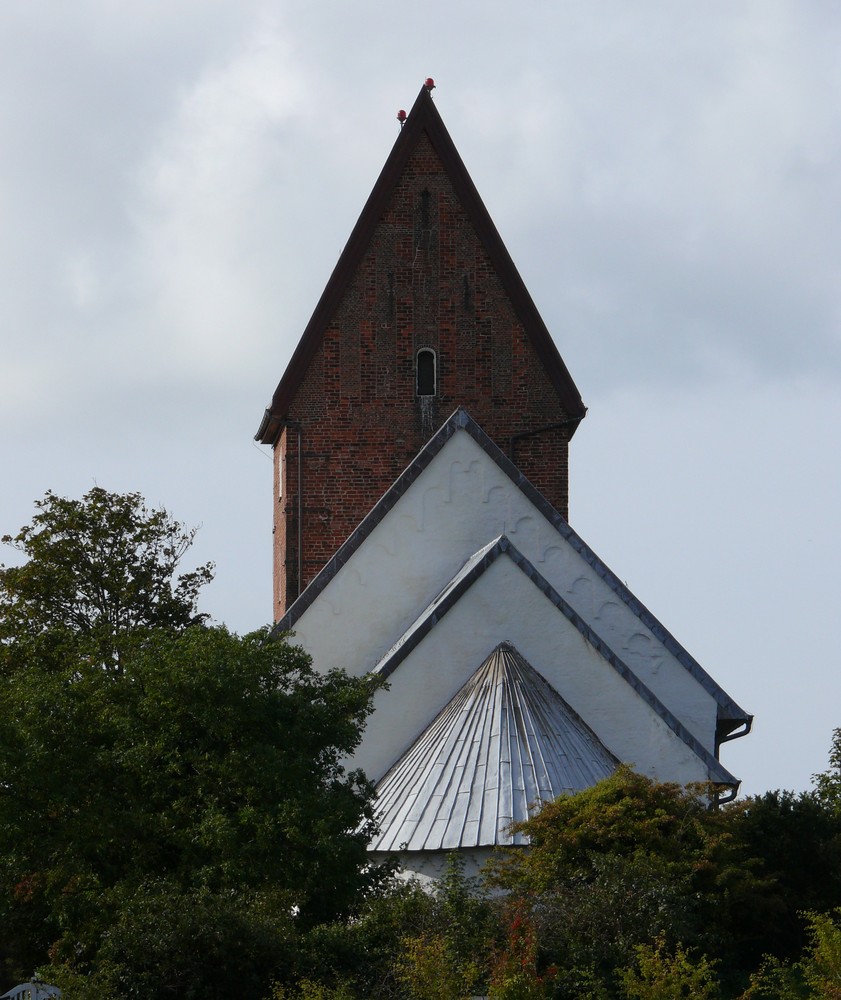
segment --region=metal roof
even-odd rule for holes
[[[525,820],[538,804],[587,788],[613,773],[618,762],[581,718],[510,643],[498,645],[457,694],[377,784],[379,835],[370,842],[370,851],[432,850],[528,843],[524,834],[510,832],[511,824]]]

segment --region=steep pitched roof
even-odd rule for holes
[[[589,787],[612,774],[619,762],[584,722],[536,670],[508,642],[497,646],[452,700],[377,784],[377,814],[380,831],[368,847],[375,851],[451,849],[527,842],[523,834],[510,833],[510,825],[528,818],[531,807]]]
[[[618,677],[622,679],[661,721],[704,765],[711,781],[736,789],[740,783],[689,731],[637,675],[555,590],[529,560],[503,535],[489,543],[468,559],[463,567],[441,592],[426,608],[374,668],[372,672],[389,678],[480,578],[502,556],[507,556],[578,632]]]
[[[458,197],[489,257],[511,302],[556,390],[562,405],[573,422],[571,433],[587,412],[581,397],[460,156],[427,89],[423,86],[342,253],[258,428],[255,440],[274,445],[293,399],[320,344],[325,330],[344,296],[346,289],[366,251],[410,157],[422,136],[426,135],[444,167]]]
[[[542,515],[604,582],[613,593],[645,626],[680,664],[717,702],[719,738],[747,735],[753,718],[735,702],[596,554],[471,418],[467,412],[460,407],[440,428],[334,555],[274,628],[272,634],[277,635],[290,630],[397,503],[446,445],[453,435],[462,431],[468,433],[497,466],[526,496]]]

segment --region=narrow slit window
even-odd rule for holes
[[[417,354],[417,396],[434,396],[436,392],[436,359],[434,351],[430,349],[420,349]]]

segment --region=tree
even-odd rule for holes
[[[484,991],[482,985],[487,977],[487,961],[492,939],[491,910],[485,897],[477,892],[465,875],[463,859],[454,851],[448,857],[445,873],[432,898],[429,913],[432,919],[424,930],[403,937],[397,964],[397,977],[413,1000],[424,1000],[432,996],[448,1000],[463,1000]]]
[[[734,802],[725,809],[722,816],[730,835],[740,846],[768,886],[761,906],[745,907],[734,931],[742,940],[743,967],[756,964],[764,953],[781,960],[793,961],[805,946],[811,929],[802,919],[803,912],[825,913],[841,906],[841,732],[837,729],[833,735],[828,771],[814,775],[815,791],[799,793],[778,790]]]
[[[841,1000],[841,907],[832,913],[818,914],[809,911],[801,914],[807,926],[807,942],[798,962],[790,964],[768,955],[759,970],[751,977],[750,986],[739,1000]]]
[[[841,825],[834,807],[814,792],[798,793],[777,790],[735,802],[728,806],[724,815],[730,834],[742,847],[747,856],[755,859],[756,869],[769,884],[762,907],[744,911],[739,929],[745,945],[753,956],[751,965],[767,952],[781,959],[794,960],[806,943],[807,930],[802,919],[802,911],[824,912],[841,905]]]
[[[639,945],[636,949],[636,965],[622,971],[621,980],[624,995],[630,1000],[681,1000],[688,997],[694,1000],[715,1000],[720,994],[713,962],[709,961],[703,956],[696,958],[678,943],[672,954],[667,951],[662,935],[651,945]]]
[[[359,742],[375,686],[367,679],[315,672],[306,654],[284,641],[268,641],[265,631],[241,638],[205,624],[195,608],[198,587],[209,578],[210,568],[173,577],[193,535],[160,511],[149,511],[137,495],[115,496],[96,489],[78,503],[46,495],[35,520],[14,539],[30,561],[0,574],[0,733],[0,926],[4,928],[2,958],[7,979],[28,975],[39,964],[71,999],[83,989],[116,998],[153,995],[265,997],[278,967],[286,967],[302,933],[315,924],[349,914],[381,874],[366,858],[372,820],[372,787],[360,772],[346,773],[342,764]]]
[[[744,915],[761,909],[769,883],[755,874],[757,866],[728,828],[726,817],[710,808],[711,789],[654,782],[623,765],[610,777],[587,790],[551,801],[520,827],[531,839],[530,851],[511,852],[495,873],[495,881],[529,903],[542,963],[575,970],[576,976],[592,975],[611,991],[617,969],[631,966],[637,946],[650,944],[663,934],[666,948],[687,940],[729,966],[740,966]],[[562,975],[556,982],[556,995],[581,995],[573,989],[561,992]]]
[[[829,758],[829,770],[813,775],[813,780],[815,784],[815,793],[822,804],[833,811],[837,817],[841,817],[841,728],[836,728],[833,733],[832,741]]]
[[[286,978],[320,983],[324,988],[345,990],[354,997],[383,1000],[404,1000],[427,988],[430,996],[445,995],[460,987],[467,995],[483,994],[498,928],[497,905],[465,875],[461,858],[455,853],[449,856],[445,876],[433,887],[424,889],[418,881],[393,877],[367,896],[359,912],[350,920],[317,926],[303,938],[299,965]]]
[[[264,633],[239,639],[220,628],[198,628],[179,633],[146,632],[140,642],[124,646],[120,673],[72,660],[63,671],[36,661],[18,670],[0,686],[0,714],[17,722],[0,732],[0,869],[2,926],[36,934],[39,957],[77,969],[98,970],[104,957],[117,966],[132,954],[149,964],[149,953],[176,958],[185,915],[196,908],[219,917],[218,933],[249,940],[243,926],[264,926],[268,913],[281,930],[294,911],[296,928],[347,913],[377,874],[366,867],[373,789],[360,773],[345,774],[340,761],[356,747],[373,692],[369,681],[335,673],[318,675],[302,652],[284,642],[266,642]],[[148,934],[171,943],[165,947],[146,948]],[[249,951],[241,949],[229,959],[248,963]]]
[[[27,558],[21,566],[0,566],[0,640],[7,648],[25,652],[35,640],[43,651],[45,639],[71,636],[82,643],[106,665],[118,663],[121,640],[144,627],[180,629],[206,620],[196,609],[199,590],[214,577],[211,563],[176,577],[176,570],[194,539],[196,529],[187,529],[162,509],[150,510],[138,493],[116,494],[95,486],[80,500],[67,499],[49,492],[35,504],[38,513],[15,536],[4,535],[2,540]]]

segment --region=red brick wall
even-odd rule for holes
[[[276,461],[282,462],[283,491],[275,496],[275,609],[278,617],[315,575],[436,430],[458,406],[463,406],[506,454],[513,454],[514,462],[561,513],[567,516],[568,494],[567,428],[529,433],[564,420],[566,414],[479,241],[460,206],[438,158],[424,137],[413,155],[378,228],[289,410],[290,423],[276,447]],[[437,357],[438,389],[436,397],[415,396],[415,355],[421,347],[433,348]],[[299,508],[302,512],[303,582],[299,581],[297,542]],[[298,431],[302,441],[301,494],[298,498]]]

